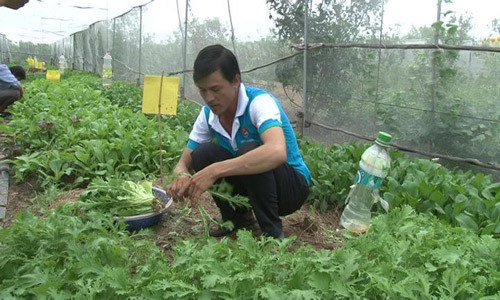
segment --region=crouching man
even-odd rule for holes
[[[226,202],[215,197],[215,201],[220,210],[222,221],[232,221],[235,226],[232,230],[217,226],[210,228],[210,236],[221,236],[226,235],[237,229],[252,226],[256,219],[263,233],[276,238],[284,238],[281,217],[300,209],[308,196],[311,175],[300,153],[293,129],[287,116],[276,98],[264,90],[243,85],[237,60],[232,52],[220,45],[212,45],[201,50],[195,60],[193,78],[206,105],[202,109],[191,131],[187,145],[173,172],[179,175],[167,188],[167,193],[175,198],[188,197],[195,199],[217,182],[223,180],[233,186],[233,193],[248,196],[253,210],[241,209],[234,209]]]
[[[21,80],[25,80],[26,76],[25,70],[20,66],[14,66],[9,68],[6,64],[0,64],[0,114],[5,116],[6,112],[5,111],[7,107],[19,99],[23,97],[24,91],[23,86],[22,88]]]

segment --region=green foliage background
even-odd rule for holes
[[[93,178],[126,178],[135,180],[158,177],[158,160],[155,118],[140,114],[138,108],[140,89],[123,83],[114,84],[111,90],[103,90],[101,80],[94,75],[71,72],[58,84],[37,79],[27,84],[27,97],[12,106],[12,121],[2,128],[17,156],[12,161],[18,180],[33,176],[46,188],[36,208],[23,209],[12,226],[0,230],[0,298],[145,298],[149,299],[212,298],[320,299],[331,298],[476,298],[493,299],[499,296],[500,272],[500,243],[498,239],[500,225],[500,185],[484,175],[451,171],[429,160],[412,160],[397,151],[391,152],[393,167],[382,189],[382,196],[391,203],[391,213],[376,216],[368,233],[358,236],[346,235],[343,247],[335,250],[316,250],[306,245],[295,245],[292,238],[279,241],[268,238],[255,238],[248,232],[240,232],[236,241],[229,239],[216,240],[202,235],[175,242],[173,257],[165,257],[152,241],[152,231],[127,232],[123,223],[114,223],[111,215],[91,211],[83,213],[77,203],[63,205],[54,211],[47,208],[60,190],[85,185]],[[350,186],[360,157],[368,145],[354,144],[326,146],[300,139],[300,147],[313,175],[310,203],[323,210],[340,209]],[[165,171],[170,170],[185,144],[187,133],[199,110],[198,106],[180,102],[178,116],[165,119]]]

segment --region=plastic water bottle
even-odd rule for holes
[[[105,54],[104,58],[102,75],[103,81],[103,86],[107,87],[111,86],[112,80],[112,58],[108,49]]]
[[[66,60],[63,54],[61,54],[59,58],[59,72],[61,75],[64,74],[64,71],[67,65]]]
[[[363,233],[369,229],[371,216],[371,209],[373,204],[378,201],[381,202],[383,208],[388,211],[388,203],[379,196],[379,189],[390,168],[391,160],[387,149],[392,138],[390,134],[383,132],[379,132],[375,144],[368,148],[362,155],[355,181],[346,200],[347,205],[342,214],[340,223],[346,229],[351,232],[358,233]]]

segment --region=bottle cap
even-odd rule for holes
[[[389,134],[385,132],[380,131],[378,134],[377,138],[375,142],[376,143],[382,146],[387,147],[391,141],[392,140],[392,136]]]

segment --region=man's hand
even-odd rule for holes
[[[215,164],[209,166],[205,168],[193,175],[191,179],[187,193],[188,196],[195,201],[201,196],[201,194],[208,190],[215,182],[217,178],[216,174],[212,171]]]
[[[16,88],[20,91],[20,97],[22,98],[24,94],[24,89],[22,85],[20,85]]]
[[[181,200],[186,196],[186,193],[191,181],[191,174],[190,176],[189,171],[191,164],[191,157],[192,149],[185,148],[177,165],[173,172],[173,174],[177,176],[166,188],[167,194],[175,200]]]
[[[182,199],[185,195],[190,185],[191,179],[189,175],[190,174],[181,174],[181,175],[168,185],[167,184],[166,190],[167,194],[173,198],[174,200],[178,200]]]
[[[166,191],[168,195],[174,198],[174,200],[183,200],[185,197],[190,199],[193,204],[197,203],[202,193],[208,190],[215,182],[217,178],[210,167],[210,166],[202,170],[191,176],[185,173],[181,174],[171,183],[166,187]]]

